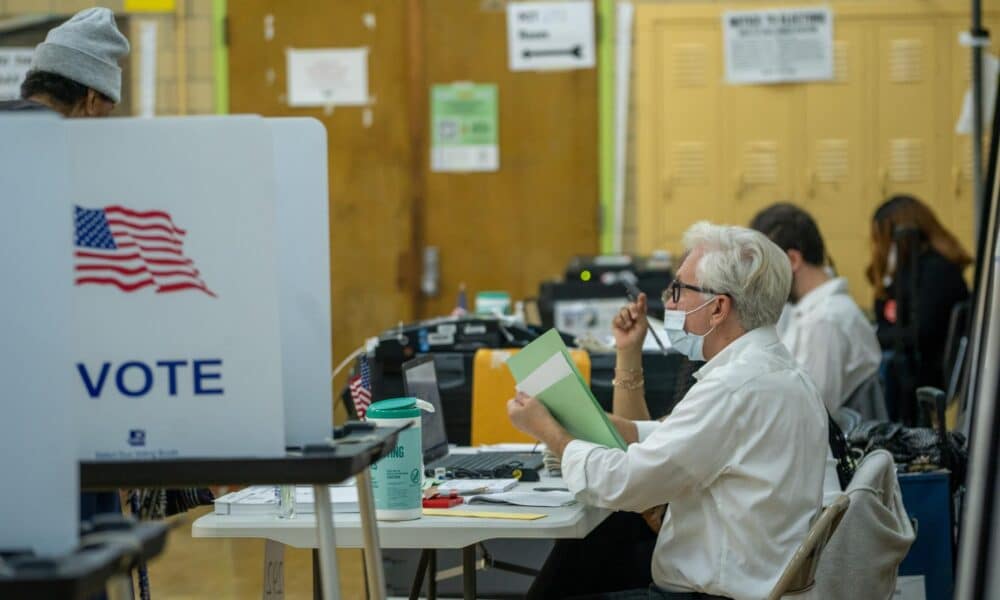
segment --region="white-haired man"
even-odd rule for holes
[[[535,398],[521,394],[507,404],[513,425],[544,442],[561,459],[564,482],[582,500],[602,507],[639,512],[668,502],[651,564],[654,587],[612,594],[605,597],[674,599],[707,598],[757,599],[766,597],[820,509],[827,447],[827,416],[816,388],[780,342],[774,328],[790,290],[791,272],[786,255],[761,233],[740,227],[719,226],[702,222],[691,227],[683,238],[688,253],[667,293],[666,333],[675,349],[706,363],[696,374],[697,382],[664,422],[613,420],[630,446],[624,452],[573,439]],[[618,318],[626,324],[644,320],[645,302],[625,307]],[[615,379],[639,381],[641,374],[619,370]],[[646,334],[643,327],[624,327],[639,339]]]

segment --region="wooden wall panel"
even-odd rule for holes
[[[411,293],[399,279],[400,258],[410,247],[410,144],[406,111],[407,81],[405,3],[361,0],[316,3],[282,2],[275,0],[243,0],[229,4],[230,112],[273,116],[310,116],[319,119],[327,129],[331,249],[331,289],[334,362],[338,362],[367,337],[413,315]],[[370,120],[366,119],[364,107],[338,107],[332,110],[288,107],[286,100],[285,52],[287,48],[356,47],[369,47]],[[265,22],[268,17],[273,25],[273,39],[265,37]]]
[[[229,44],[232,113],[314,116],[325,124],[329,138],[332,297],[335,359],[339,359],[369,336],[401,321],[446,314],[453,308],[459,283],[468,284],[470,301],[478,290],[507,289],[515,299],[536,295],[540,281],[560,274],[571,256],[598,251],[597,82],[596,69],[553,72],[511,72],[508,66],[504,4],[456,0],[381,2],[366,0],[307,4],[269,0],[250,0],[230,5]],[[500,171],[493,173],[430,173],[428,131],[430,85],[456,81],[495,83],[499,89]],[[285,96],[285,48],[369,46],[372,123],[366,126],[362,108],[340,107],[333,110],[288,108]],[[438,295],[427,298],[420,295],[420,254],[426,245],[439,247],[441,276]],[[273,25],[273,38],[264,37],[267,17]]]
[[[425,244],[440,247],[441,294],[425,303],[425,316],[447,313],[454,305],[458,284],[465,281],[472,297],[477,290],[508,290],[515,299],[536,295],[540,281],[562,273],[571,255],[598,252],[597,78],[595,69],[549,72],[512,72],[508,65],[504,3],[472,2],[465,0],[439,0],[423,3],[423,34],[426,84],[466,81],[498,84],[500,168],[496,173],[428,173],[423,217]]]

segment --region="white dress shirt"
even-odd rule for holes
[[[695,373],[697,381],[665,421],[637,422],[640,441],[621,451],[578,440],[568,443],[562,458],[562,475],[568,487],[584,502],[604,507],[637,512],[669,502],[651,562],[654,583],[668,590],[690,590],[745,600],[765,598],[804,537],[820,506],[828,443],[827,416],[814,385],[780,342],[773,326],[754,329],[731,343]]]
[[[798,303],[785,308],[787,315],[781,321],[783,327],[779,329],[781,340],[812,378],[831,414],[841,407],[859,385],[877,373],[881,357],[881,351],[874,328],[848,293],[846,278],[834,278],[817,287],[800,299]]]

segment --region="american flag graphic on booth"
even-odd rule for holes
[[[116,205],[101,208],[75,207],[75,285],[111,285],[128,294],[151,286],[158,293],[198,290],[215,298],[214,293],[207,287],[193,261],[183,254],[183,241],[186,231],[177,227],[167,212],[155,210],[145,211],[133,210]]]

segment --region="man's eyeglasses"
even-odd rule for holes
[[[675,278],[668,286],[661,295],[661,299],[665,306],[671,300],[675,305],[679,302],[682,290],[687,289],[701,293],[717,295],[729,295],[724,292],[719,292],[709,289],[685,283]]]

